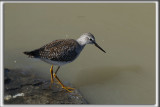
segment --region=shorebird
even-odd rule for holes
[[[77,40],[71,39],[65,39],[55,40],[50,43],[47,44],[43,46],[42,47],[29,52],[24,52],[24,54],[25,54],[32,58],[36,58],[41,59],[41,60],[46,62],[52,65],[50,69],[51,77],[51,84],[52,84],[54,80],[53,77],[59,82],[63,89],[67,90],[69,92],[73,92],[71,91],[75,89],[73,88],[64,86],[60,80],[57,76],[57,73],[60,67],[61,66],[65,64],[69,63],[75,60],[79,55],[87,43],[88,44],[93,44],[97,47],[102,51],[105,53],[107,53],[96,43],[95,38],[92,33],[83,33]],[[57,65],[58,67],[53,75],[53,65]]]

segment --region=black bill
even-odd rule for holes
[[[105,53],[107,53],[95,42],[93,42],[95,45],[97,47],[102,51]]]

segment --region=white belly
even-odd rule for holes
[[[72,61],[65,62],[63,61],[64,62],[60,61],[53,61],[46,59],[40,59],[43,61],[53,65],[58,65],[59,66],[72,62]]]

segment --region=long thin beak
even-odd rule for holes
[[[93,42],[97,48],[98,48],[105,53],[107,53],[95,42]]]

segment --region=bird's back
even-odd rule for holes
[[[23,52],[26,54],[30,56],[31,57],[43,59],[48,59],[54,61],[59,61],[63,62],[63,61],[65,62],[72,61],[79,55],[79,51],[81,51],[81,47],[76,40],[72,39],[60,39],[62,40],[58,40],[52,41],[53,42],[47,44],[40,48],[32,51],[30,52]]]

